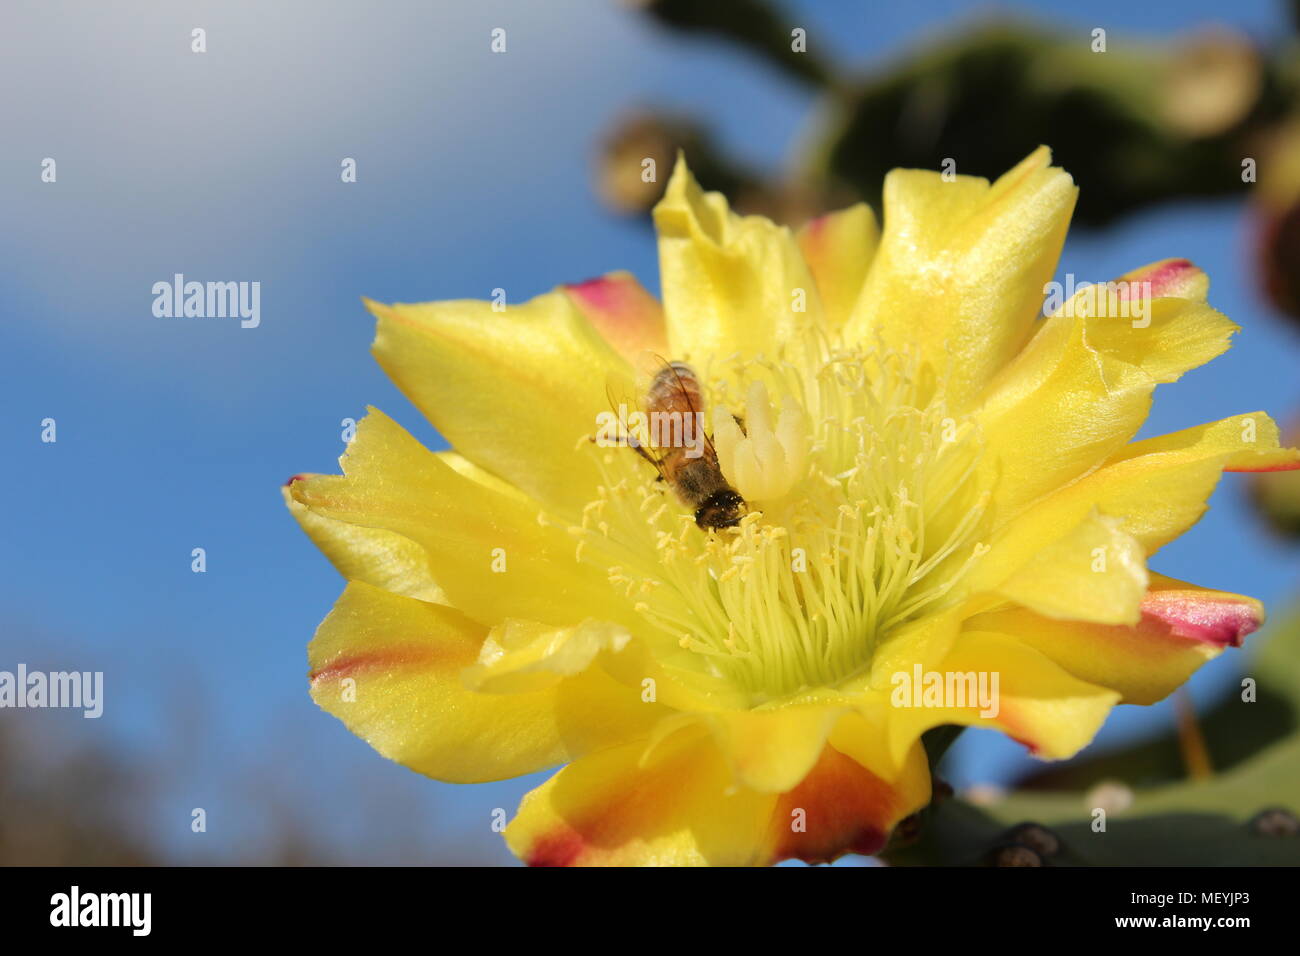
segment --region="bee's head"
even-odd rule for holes
[[[712,493],[695,512],[695,521],[700,528],[705,530],[732,527],[738,524],[747,511],[744,499],[734,490],[728,488]]]

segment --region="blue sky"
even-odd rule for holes
[[[0,157],[0,301],[2,308],[6,531],[0,541],[0,665],[105,671],[106,716],[93,722],[50,713],[49,724],[130,760],[168,768],[165,791],[138,806],[133,825],[176,860],[239,855],[288,815],[344,859],[379,859],[386,838],[469,858],[510,861],[488,824],[493,807],[512,808],[537,778],[463,789],[427,781],[381,759],[307,698],[305,644],[343,585],[283,510],[278,486],[296,471],[336,471],[341,422],[376,404],[434,446],[441,442],[369,358],[372,323],[358,301],[485,297],[501,286],[513,301],[619,267],[657,287],[655,248],[647,228],[610,217],[589,187],[596,143],[615,115],[642,102],[676,106],[707,119],[731,151],[769,168],[787,161],[813,101],[766,66],[710,42],[677,41],[613,2],[315,4],[242,2],[131,5],[131,17],[101,4],[51,2],[8,11],[0,40],[0,108],[8,146]],[[1160,391],[1149,431],[1165,431],[1260,407],[1282,417],[1300,406],[1295,337],[1265,309],[1252,283],[1241,204],[1226,200],[1147,212],[1102,235],[1071,236],[1061,271],[1101,280],[1158,258],[1188,256],[1211,274],[1211,302],[1245,328],[1229,355]],[[1229,476],[1199,528],[1161,554],[1157,570],[1284,604],[1300,579],[1300,558],[1266,537]],[[902,53],[907,45],[996,8],[962,3],[789,3],[810,40],[866,67]],[[1107,1],[1078,16],[1055,2],[1002,6],[1070,24],[1159,37],[1213,19],[1265,38],[1281,29],[1283,4],[1258,0],[1140,4]],[[174,275],[261,282],[262,324],[154,318],[150,286]],[[1016,745],[975,734],[956,756],[957,782],[997,779],[1023,765]],[[1169,714],[1161,708],[1117,714],[1102,736],[1113,741]],[[1224,658],[1192,683],[1199,696],[1231,677],[1239,662]],[[209,809],[208,834],[189,832],[190,807]],[[488,53],[488,32],[507,28],[508,54]],[[341,158],[357,159],[358,183],[339,183]],[[207,29],[208,53],[189,52],[192,27]],[[40,443],[40,420],[57,419],[58,443]],[[57,159],[58,183],[39,182],[43,157]],[[193,547],[207,549],[208,572],[190,573]]]

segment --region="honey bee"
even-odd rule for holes
[[[714,447],[705,429],[705,405],[699,380],[690,366],[682,362],[665,362],[661,359],[644,397],[644,413],[649,433],[649,442],[646,446],[632,434],[626,434],[622,441],[654,466],[663,480],[684,504],[693,509],[695,522],[703,530],[713,530],[736,526],[748,511],[745,501],[722,474]]]

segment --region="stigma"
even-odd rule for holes
[[[776,501],[784,498],[807,476],[808,468],[809,429],[806,411],[793,395],[785,395],[775,422],[767,388],[763,381],[757,379],[749,385],[742,418],[734,415],[726,408],[715,408],[713,415],[713,440],[721,469],[747,501]]]

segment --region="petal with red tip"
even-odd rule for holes
[[[925,730],[948,723],[996,729],[1025,744],[1036,757],[1065,760],[1089,743],[1120,696],[1116,691],[1078,679],[1042,653],[1006,635],[981,631],[964,631],[940,666],[930,673],[921,671],[919,685],[915,670],[899,672],[890,703],[889,740],[898,760]],[[935,679],[936,674],[943,692],[927,698],[925,690]],[[980,700],[981,689],[987,700]]]
[[[843,708],[823,706],[790,706],[771,710],[730,711],[707,715],[704,720],[712,729],[740,784],[755,790],[767,792],[784,792],[795,786],[806,777],[817,762],[827,737]]]
[[[908,756],[897,779],[889,783],[861,765],[850,754],[828,744],[804,780],[784,794],[762,793],[737,785],[730,766],[711,735],[698,726],[683,730],[660,744],[645,762],[645,740],[606,749],[578,760],[527,795],[505,834],[511,849],[528,864],[537,866],[602,865],[765,865],[792,857],[818,863],[848,852],[876,852],[898,821],[924,804],[929,795],[928,769],[919,746]]]
[[[1152,298],[1169,297],[1204,301],[1208,290],[1208,278],[1204,272],[1188,260],[1181,258],[1172,258],[1155,262],[1125,274],[1117,282],[1122,283],[1129,299],[1145,293]]]
[[[1079,679],[1120,692],[1123,703],[1154,704],[1182,685],[1195,671],[1227,647],[1236,645],[1263,622],[1263,607],[1256,601],[1244,596],[1211,591],[1153,573],[1150,588],[1142,603],[1142,618],[1135,626],[1118,626],[1050,619],[1023,608],[1008,608],[979,614],[966,621],[967,628],[1002,633],[1038,651]]]
[[[282,488],[283,498],[292,515],[312,541],[346,579],[360,581],[400,594],[439,604],[446,604],[446,596],[430,575],[427,557],[422,547],[407,537],[387,530],[356,525],[319,515],[294,498],[290,487],[294,482],[312,479],[315,475],[298,475]]]
[[[1262,603],[1247,596],[1211,590],[1162,576],[1153,576],[1152,586],[1142,605],[1143,614],[1164,624],[1172,635],[1218,647],[1240,646],[1244,637],[1258,629],[1264,621],[1265,613]]]
[[[734,787],[732,774],[723,756],[702,728],[681,732],[659,746],[650,765],[640,766],[646,743],[645,739],[610,747],[573,762],[526,796],[504,835],[512,851],[530,866],[663,865],[751,865],[759,863],[762,839],[776,796]]]
[[[929,800],[929,774],[922,747],[916,743],[905,758],[904,772],[896,783],[887,782],[833,744],[824,748],[815,766],[798,786],[781,796],[772,817],[772,862],[796,858],[808,863],[828,863],[847,853],[871,855],[883,849],[895,825],[904,817],[921,808]]]
[[[632,274],[620,271],[579,283],[561,286],[578,310],[620,354],[632,360],[645,350],[663,355],[667,350],[663,311],[658,300],[645,289]]]
[[[1128,314],[1122,304],[1101,296],[1088,308],[1069,303],[1042,323],[1033,339],[991,383],[976,416],[987,444],[983,467],[999,475],[992,504],[999,523],[1010,520],[1032,502],[1090,472],[1121,451],[1147,418],[1156,384],[1172,382],[1225,351],[1237,327],[1202,301],[1168,297],[1151,300],[1140,319]]]
[[[1080,680],[1119,692],[1121,703],[1153,704],[1183,684],[1195,671],[1218,654],[1219,648],[1173,635],[1169,627],[1156,618],[1146,616],[1135,626],[1111,625],[1051,619],[1023,608],[1009,608],[977,615],[968,621],[969,628],[1001,633],[1036,650]]]
[[[647,730],[661,715],[659,707],[641,702],[639,689],[617,682],[596,665],[566,676],[534,691],[503,694],[478,693],[465,686],[461,673],[477,661],[487,629],[451,608],[400,596],[360,582],[350,583],[309,646],[312,697],[385,756],[433,778],[454,782],[477,782],[509,778],[549,767]]]
[[[874,213],[866,204],[860,203],[851,207],[813,219],[798,231],[796,238],[815,280],[829,327],[838,328],[844,324],[852,310],[859,294],[878,245],[880,232]]]

